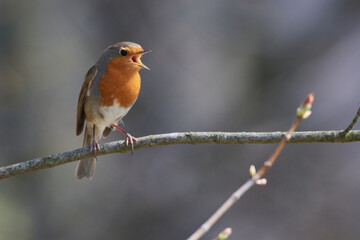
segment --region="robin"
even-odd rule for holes
[[[94,157],[80,161],[77,167],[76,174],[79,179],[84,177],[91,179],[94,174],[96,163],[96,151],[100,149],[98,142],[101,138],[109,135],[111,131],[115,128],[122,132],[126,137],[126,145],[131,144],[132,153],[133,153],[135,138],[120,128],[117,124],[128,112],[136,101],[140,90],[141,80],[139,73],[140,68],[151,70],[143,64],[140,59],[142,55],[152,51],[148,50],[143,50],[141,46],[135,43],[129,42],[120,42],[113,45],[109,46],[98,60],[95,65],[90,68],[87,73],[79,94],[77,110],[77,115],[76,134],[81,135],[85,123],[85,130],[83,143],[83,147],[90,147],[94,154]]]

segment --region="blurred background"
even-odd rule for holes
[[[126,130],[137,137],[153,134],[183,131],[285,131],[292,123],[296,109],[309,92],[314,92],[316,97],[312,116],[301,124],[299,130],[343,130],[351,121],[359,106],[360,72],[360,2],[356,0],[332,1],[313,0],[297,1],[221,1],[217,0],[179,1],[122,1],[100,0],[82,1],[0,0],[0,165],[4,166],[82,147],[82,137],[75,136],[75,120],[78,94],[86,72],[96,61],[108,45],[125,40],[136,42],[153,52],[143,57],[143,61],[152,71],[141,71],[142,89],[137,102],[124,120]],[[274,149],[276,145],[177,145],[139,150],[134,153],[100,156],[93,181],[77,180],[75,173],[76,162],[7,179],[0,181],[0,239],[185,239],[199,227],[248,177],[248,168],[252,163],[259,167]],[[359,143],[330,144],[296,144],[287,146],[267,176],[268,186],[252,188],[209,232],[203,239],[211,239],[226,227],[233,227],[232,239],[360,239],[360,199],[360,157]],[[103,142],[125,139],[122,134],[115,132]]]

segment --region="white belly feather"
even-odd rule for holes
[[[88,123],[103,127],[107,127],[111,125],[111,124],[115,124],[119,122],[128,112],[130,110],[131,106],[127,108],[120,107],[116,101],[115,99],[114,102],[112,106],[100,106],[100,105],[97,100],[93,98],[89,98],[87,102],[85,104],[85,109],[86,119]]]
[[[119,122],[123,117],[127,114],[131,107],[126,108],[120,107],[114,100],[114,102],[113,106],[104,106],[99,108],[100,112],[103,117],[104,121],[110,125],[110,124]]]

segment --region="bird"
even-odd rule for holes
[[[141,57],[145,54],[151,52],[151,50],[144,50],[138,43],[124,41],[108,46],[97,61],[87,72],[78,97],[76,124],[76,135],[79,136],[82,132],[85,126],[83,143],[83,147],[90,147],[94,156],[90,158],[81,160],[78,164],[76,170],[76,175],[78,179],[86,178],[91,180],[94,175],[97,158],[96,153],[100,148],[99,143],[100,139],[108,136],[112,130],[117,129],[125,135],[126,139],[126,145],[131,144],[132,154],[134,150],[134,144],[137,140],[118,126],[118,124],[131,108],[137,100],[140,90],[141,84],[140,69],[151,70],[140,61]]]

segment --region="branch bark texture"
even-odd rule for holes
[[[278,143],[286,132],[198,132],[181,132],[179,133],[173,133],[153,135],[137,138],[138,142],[134,146],[135,150],[140,149],[164,145],[185,144],[202,144],[206,143],[219,144],[259,144]],[[49,168],[68,163],[93,156],[93,152],[90,152],[90,148],[82,148],[66,152],[26,161],[0,168],[0,179],[8,178],[17,175],[42,169]],[[316,143],[356,142],[360,141],[360,130],[348,132],[345,137],[341,131],[319,131],[297,132],[293,133],[288,143]],[[100,145],[100,149],[97,153],[98,156],[114,153],[123,153],[131,151],[130,147],[125,145],[124,141],[117,141]]]

